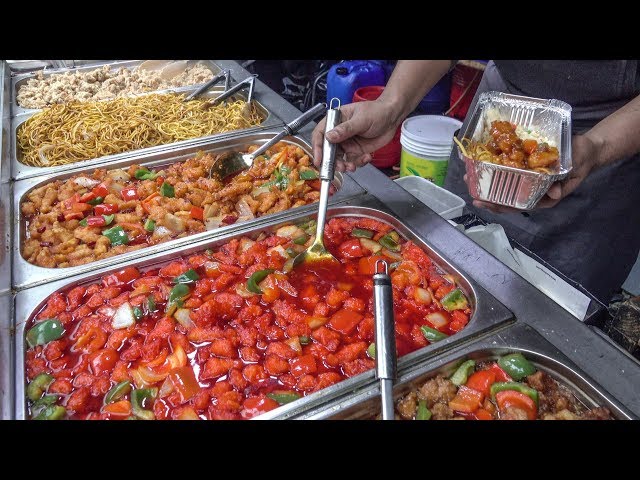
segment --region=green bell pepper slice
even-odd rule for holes
[[[300,180],[314,180],[318,178],[318,175],[314,170],[308,169],[304,170],[302,170],[299,175]]]
[[[312,342],[311,341],[310,337],[309,337],[305,335],[299,337],[299,341],[301,345],[307,345]]]
[[[369,239],[373,238],[374,234],[374,232],[369,230],[357,228],[354,228],[351,233],[351,236],[358,238],[365,238]]]
[[[427,408],[426,401],[424,400],[419,400],[418,405],[418,409],[416,415],[416,420],[430,420],[432,416],[432,415],[431,411]]]
[[[151,400],[155,399],[158,393],[158,388],[154,388],[136,389],[131,392],[131,397],[132,413],[138,418],[145,420],[154,420],[155,418],[153,411],[144,409],[143,404],[145,400]]]
[[[175,191],[174,186],[166,182],[164,182],[161,186],[159,192],[162,196],[169,198],[173,198],[175,195]]]
[[[26,340],[30,347],[34,347],[38,345],[43,345],[49,342],[62,338],[65,332],[65,330],[61,322],[55,318],[53,319],[48,319],[38,323],[27,332],[26,336]]]
[[[144,167],[141,167],[141,168],[137,170],[134,174],[134,175],[136,179],[145,180],[149,179],[152,180],[156,178],[157,174],[154,172]]]
[[[497,364],[513,379],[517,381],[521,380],[523,378],[536,372],[536,368],[520,353],[512,353],[499,358]]]
[[[44,373],[40,373],[28,384],[26,392],[28,399],[35,402],[40,399],[48,387],[54,380],[54,376]]]
[[[536,404],[537,407],[539,403],[539,396],[538,391],[522,383],[516,382],[497,382],[492,384],[490,390],[491,397],[495,399],[496,394],[502,391],[513,390],[524,394],[530,397]]]
[[[258,294],[262,294],[263,293],[258,284],[267,277],[267,276],[275,271],[274,269],[264,269],[255,272],[250,276],[247,282],[247,288],[250,292]]]
[[[269,398],[276,401],[281,405],[289,403],[301,398],[301,395],[296,392],[272,392],[265,395]]]
[[[476,364],[474,360],[467,360],[460,365],[449,380],[457,386],[465,385],[469,376],[474,370]]]
[[[55,404],[59,398],[58,395],[44,395],[43,397],[35,401],[30,409],[35,413],[37,410],[38,414],[43,408],[48,407]]]
[[[87,227],[88,226],[88,222],[86,218],[83,218],[83,219],[79,221],[79,225],[83,227]]]
[[[367,354],[371,359],[375,359],[376,357],[376,346],[374,341],[373,343],[371,343],[367,349]]]
[[[89,204],[93,206],[95,206],[104,202],[104,198],[99,196],[87,202]]]
[[[153,220],[148,218],[145,222],[143,227],[146,231],[151,232],[153,232],[155,228],[156,222]]]
[[[392,232],[385,235],[379,239],[378,243],[389,250],[393,252],[400,252],[401,248],[398,242],[391,234],[396,232]]]
[[[156,306],[155,299],[153,295],[150,295],[147,300],[147,307],[149,312],[155,312],[156,310]]]
[[[120,399],[131,391],[131,381],[122,381],[110,389],[107,393],[104,398],[104,403],[105,405]]]
[[[425,325],[420,328],[424,336],[429,342],[434,343],[441,340],[445,339],[449,336],[433,328],[429,327]]]
[[[200,277],[194,269],[189,269],[189,270],[173,279],[173,284],[180,284],[191,283],[197,281]]]
[[[467,299],[460,289],[456,288],[448,293],[442,298],[441,303],[444,309],[448,311],[459,310],[463,310],[468,308],[468,301]]]
[[[139,320],[143,315],[143,310],[139,307],[137,306],[133,308],[133,313],[136,320]]]
[[[190,289],[187,285],[183,283],[179,283],[171,290],[169,295],[168,302],[168,307],[173,306],[171,305],[176,304],[182,300],[186,296],[190,293]]]
[[[65,408],[61,406],[56,405],[52,405],[43,409],[37,416],[32,419],[37,420],[58,420],[63,419],[67,412]]]
[[[297,245],[304,245],[308,239],[309,238],[305,235],[303,235],[298,237],[293,240],[293,243]]]
[[[102,235],[106,236],[110,241],[111,245],[115,246],[127,244],[129,243],[129,239],[127,234],[121,226],[115,226],[111,228],[103,231],[102,230]]]
[[[105,225],[110,225],[113,221],[115,217],[115,214],[111,214],[107,215],[102,215],[105,221]]]

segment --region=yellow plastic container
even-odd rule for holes
[[[463,123],[453,118],[437,115],[425,115],[408,118],[402,125],[400,142],[402,146],[400,168],[400,177],[415,175],[427,179],[439,186],[443,186],[447,171],[449,158],[453,145],[453,134]]]

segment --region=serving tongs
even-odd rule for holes
[[[380,382],[382,413],[382,420],[394,420],[393,382],[397,376],[397,357],[395,339],[395,327],[393,307],[393,295],[391,279],[388,273],[388,266],[386,261],[381,259],[375,263],[375,272],[373,276],[374,295],[375,331],[375,345],[376,377]]]
[[[325,133],[323,145],[323,156],[320,171],[321,186],[315,239],[311,246],[296,256],[293,261],[292,266],[294,267],[303,263],[315,263],[322,262],[327,264],[338,263],[338,260],[328,251],[324,245],[323,240],[327,208],[331,183],[333,181],[335,169],[335,163],[336,145],[329,142],[326,138],[326,133],[335,127],[340,121],[341,114],[340,109],[340,99],[333,98],[327,111],[326,120]],[[333,107],[335,101],[337,106]]]
[[[239,91],[245,88],[248,88],[247,100],[246,101],[247,106],[250,106],[253,98],[255,84],[255,80],[258,75],[254,74],[238,83],[234,86],[228,89],[224,92],[214,99],[204,104],[203,108],[206,108],[217,105],[229,98]]]
[[[213,165],[210,171],[210,178],[215,177],[221,180],[251,167],[255,158],[262,154],[271,147],[287,136],[293,135],[312,120],[323,112],[326,108],[326,103],[319,103],[307,111],[284,126],[283,130],[252,153],[241,154],[236,152],[226,155],[221,156]]]
[[[199,88],[186,97],[183,101],[186,102],[192,100],[201,95],[207,91],[213,86],[217,84],[224,79],[225,81],[225,92],[229,89],[230,75],[230,70],[224,70],[216,75],[210,80],[204,84]]]

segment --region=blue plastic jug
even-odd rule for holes
[[[360,87],[376,85],[385,86],[385,69],[378,61],[360,60],[347,60],[336,64],[331,67],[327,75],[327,103],[334,97],[340,98],[341,104],[347,104],[352,102],[354,92]]]

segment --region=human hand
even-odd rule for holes
[[[572,159],[573,167],[568,176],[564,180],[553,183],[544,197],[538,202],[534,208],[550,208],[555,206],[564,198],[574,191],[587,176],[601,164],[601,159],[603,146],[602,142],[595,138],[592,138],[587,131],[587,134],[573,136],[572,141]],[[474,200],[473,205],[478,208],[485,208],[496,213],[512,213],[523,212],[520,210],[478,200]],[[464,181],[467,182],[467,175],[464,175]]]
[[[336,149],[336,171],[342,172],[346,170],[352,172],[358,167],[363,166],[371,160],[370,153],[382,147],[391,141],[397,127],[397,116],[392,105],[381,100],[350,103],[341,107],[341,123],[327,133],[327,140],[338,145]],[[314,163],[319,169],[322,159],[322,152],[326,120],[324,118],[314,129],[312,139],[314,159]]]

